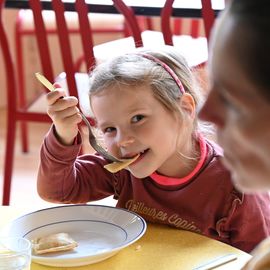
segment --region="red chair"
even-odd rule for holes
[[[17,90],[14,65],[3,22],[2,13],[4,5],[4,0],[0,0],[0,40],[6,72],[8,108],[7,109],[7,131],[4,170],[3,205],[9,205],[10,199],[14,152],[16,125],[20,122],[51,122],[51,119],[47,116],[46,112],[37,112],[33,111],[32,106],[21,106],[18,103],[19,95]],[[66,79],[67,85],[70,95],[79,96],[80,90],[79,88],[82,81],[80,76],[78,81],[77,66],[77,58],[73,56],[74,51],[69,37],[70,33],[67,25],[64,6],[61,0],[52,0],[52,4],[56,17],[57,33],[60,51],[60,56],[63,68],[62,69],[66,74]],[[51,54],[51,50],[48,39],[49,34],[46,30],[45,23],[42,16],[42,6],[39,0],[29,0],[29,4],[33,12],[34,23],[40,62],[42,72],[52,83],[58,75],[55,71],[52,62],[53,56]],[[76,0],[75,3],[78,15],[81,43],[83,58],[85,65],[83,65],[85,74],[94,65],[99,56],[94,51],[91,25],[89,21],[88,12],[88,8],[84,0]],[[121,0],[113,0],[115,6],[121,14],[125,16],[127,25],[129,26],[130,30],[134,37],[134,42],[133,47],[142,45],[140,31],[132,9],[128,8]],[[44,88],[38,101],[44,99],[46,91]],[[33,106],[35,103],[31,103]]]
[[[140,32],[141,38],[141,42],[144,47],[157,48],[157,49],[161,46],[167,45],[171,45],[177,48],[183,55],[187,60],[188,64],[192,67],[198,67],[203,66],[206,62],[208,58],[208,39],[215,20],[214,12],[211,4],[211,0],[201,0],[202,6],[202,18],[205,32],[205,36],[199,36],[195,33],[198,31],[198,22],[196,19],[194,22],[193,29],[194,33],[186,35],[173,35],[171,20],[175,18],[172,17],[173,6],[174,0],[166,0],[163,8],[161,14],[161,31],[148,31],[148,30]],[[129,52],[134,42],[132,36],[121,40],[122,44],[123,51]],[[182,20],[177,18],[175,22],[178,27]],[[114,43],[115,44],[115,48],[119,47],[119,43],[113,41],[110,45]],[[105,58],[109,57],[106,54]],[[103,46],[109,46],[107,44]]]
[[[196,38],[200,36],[200,23],[201,19],[189,19],[189,25],[188,30],[187,28],[185,32],[185,19],[179,18],[175,18],[173,22],[173,31],[172,29],[173,35],[180,35],[187,34],[194,38]]]
[[[6,31],[4,27],[3,16],[4,0],[0,0],[0,43],[1,47],[2,55],[4,62],[5,75],[7,87],[6,91],[7,93],[7,125],[6,146],[5,151],[4,174],[3,203],[3,205],[9,205],[9,199],[11,182],[13,162],[14,149],[15,143],[16,125],[18,121],[26,121],[24,120],[41,122],[45,121],[49,122],[50,120],[48,116],[44,114],[34,113],[30,113],[20,109],[17,106],[18,98],[17,94],[16,73],[14,67],[14,63],[10,49],[10,45],[8,42]]]
[[[201,10],[203,23],[204,25],[205,37],[199,37],[199,34],[195,32],[198,26],[198,20],[193,20],[192,23],[193,23],[192,28],[193,33],[189,36],[177,35],[173,35],[170,22],[172,17],[173,6],[174,0],[166,0],[164,7],[161,14],[161,27],[165,44],[174,46],[179,48],[180,51],[184,54],[191,66],[198,66],[202,65],[207,61],[208,57],[208,41],[210,36],[211,30],[214,24],[215,16],[214,11],[212,8],[212,4],[211,0],[201,0],[202,8]]]
[[[17,17],[16,22],[15,30],[16,62],[19,83],[18,88],[20,106],[23,107],[27,105],[26,98],[26,93],[25,89],[26,85],[26,79],[25,70],[26,64],[24,60],[24,37],[34,36],[35,32],[33,20],[33,15],[31,10],[20,10]],[[122,15],[110,14],[105,15],[107,19],[108,23],[104,23],[104,14],[89,14],[89,18],[91,22],[92,26],[92,32],[96,35],[100,34],[104,35],[109,34],[114,37],[118,37],[128,36],[128,29],[127,29],[124,17]],[[45,25],[46,33],[49,35],[55,36],[57,31],[54,13],[53,11],[42,11],[45,19]],[[68,30],[70,34],[74,34],[74,36],[80,32],[78,22],[75,12],[68,12],[67,15]],[[22,148],[23,152],[28,152],[27,124],[23,121],[21,124],[21,130]]]

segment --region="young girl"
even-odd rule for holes
[[[221,164],[222,150],[214,143],[207,140],[197,119],[197,109],[201,103],[200,90],[196,87],[194,78],[184,59],[171,48],[167,47],[159,51],[141,50],[114,58],[96,67],[90,76],[90,102],[97,126],[102,131],[108,151],[118,158],[130,158],[139,154],[139,158],[125,169],[113,174],[103,168],[109,162],[99,155],[88,155],[78,156],[81,145],[81,137],[77,126],[81,119],[77,107],[77,99],[65,96],[64,90],[59,88],[47,95],[48,113],[54,124],[42,144],[40,166],[38,178],[38,191],[41,197],[48,201],[60,203],[83,203],[100,199],[112,195],[118,200],[117,206],[134,211],[143,216],[147,221],[165,224],[203,234],[222,241],[248,252],[260,241],[269,235],[270,222],[269,195],[245,195],[237,191],[231,183],[230,174]]]

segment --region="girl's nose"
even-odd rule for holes
[[[127,133],[128,132],[119,132],[118,137],[117,143],[118,147],[126,147],[133,143],[134,143],[135,139],[132,135]]]

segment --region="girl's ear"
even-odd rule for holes
[[[179,102],[180,109],[187,113],[188,115],[194,119],[195,117],[196,108],[194,98],[188,93],[184,93],[180,99]]]

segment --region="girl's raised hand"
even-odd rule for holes
[[[55,90],[47,94],[47,112],[50,117],[54,123],[58,139],[62,143],[66,145],[71,145],[78,133],[78,125],[82,120],[81,116],[77,107],[78,103],[77,97],[67,96],[64,90],[58,83],[54,84]]]

